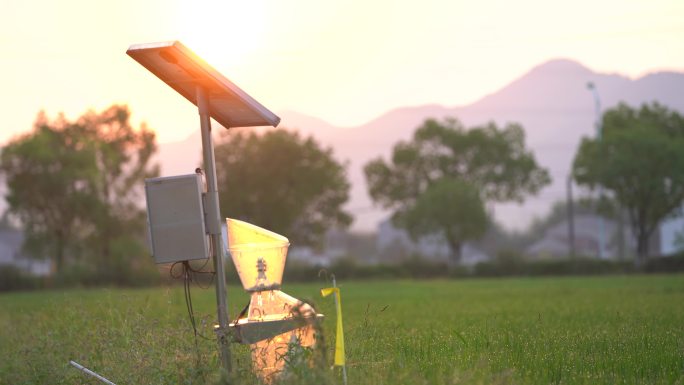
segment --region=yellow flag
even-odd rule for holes
[[[337,320],[336,337],[335,356],[334,361],[334,365],[339,366],[345,366],[345,354],[344,343],[343,326],[342,319],[341,300],[340,291],[338,287],[334,287],[330,288],[325,288],[321,290],[321,295],[325,297],[333,293],[337,296],[336,306]]]

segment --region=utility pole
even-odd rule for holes
[[[587,83],[587,87],[592,93],[595,103],[595,122],[596,136],[598,141],[601,141],[602,137],[602,118],[600,98],[596,87],[593,82]],[[599,219],[599,235],[598,255],[599,259],[605,259],[605,225],[603,217],[597,212]],[[603,186],[599,184],[599,202],[603,196]]]
[[[575,242],[574,210],[574,206],[572,190],[572,173],[567,178],[566,188],[567,192],[567,206],[568,228],[568,250],[570,258],[574,259],[576,255]]]

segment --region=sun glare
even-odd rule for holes
[[[260,48],[267,16],[263,0],[240,1],[232,0],[196,0],[194,1],[182,1],[178,7],[179,33],[177,38],[210,64],[222,68],[234,68],[244,66],[249,62],[249,57]]]

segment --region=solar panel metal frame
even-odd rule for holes
[[[152,43],[131,45],[126,52],[131,57],[192,103],[197,105],[197,86],[203,87],[209,96],[209,109],[211,117],[226,128],[237,127],[268,126],[276,127],[280,121],[279,117],[262,105],[204,61],[177,40],[168,42]]]

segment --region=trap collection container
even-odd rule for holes
[[[256,374],[265,384],[270,384],[284,368],[288,352],[296,345],[307,349],[315,345],[315,323],[323,318],[323,314],[317,314],[313,307],[279,290],[281,286],[288,248],[290,243],[286,237],[268,230],[243,221],[227,218],[228,249],[235,265],[244,289],[251,293],[247,314],[241,314],[237,320],[228,326],[233,330],[234,341],[250,345],[253,367]]]
[[[279,234],[240,220],[227,218],[228,249],[235,265],[244,289],[249,292],[253,292],[278,289],[281,287],[282,279],[288,248],[290,244],[287,238]]]

